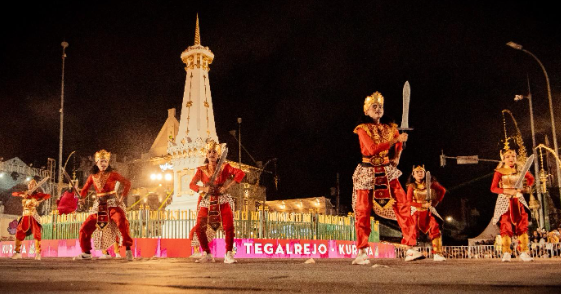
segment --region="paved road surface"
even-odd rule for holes
[[[387,259],[371,260],[377,267],[351,265],[351,259],[316,260],[317,264],[305,264],[303,259],[266,260],[262,259],[238,259],[239,263],[232,265],[224,265],[221,259],[212,264],[198,264],[187,258],[147,259],[138,259],[132,262],[116,260],[73,261],[67,258],[44,258],[41,262],[28,259],[14,260],[2,258],[0,262],[0,293],[559,293],[561,289],[561,259],[540,259],[531,263],[518,262],[502,263],[498,260],[449,260],[442,263],[426,260],[406,263],[397,259]]]

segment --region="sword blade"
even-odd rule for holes
[[[432,178],[431,180],[431,175],[430,171],[427,171],[426,174],[426,181],[425,185],[427,190],[426,197],[426,201],[430,202],[432,198],[431,193],[431,187],[430,189]]]
[[[209,185],[212,186],[214,185],[214,181],[215,181],[218,175],[221,171],[222,165],[225,161],[228,153],[228,149],[226,145],[223,145],[222,149],[222,153],[220,158],[218,162],[217,163],[217,167],[215,171],[211,177],[209,181]]]
[[[534,154],[532,154],[526,161],[521,171],[521,173],[514,186],[517,189],[522,189],[523,182],[525,178],[526,173],[528,172],[534,160]]]
[[[403,129],[408,129],[409,127],[408,118],[409,114],[410,94],[410,85],[408,81],[406,81],[404,85],[403,92],[403,104],[402,119],[400,128]]]
[[[39,188],[45,183],[49,180],[49,178],[51,177],[47,176],[44,178],[36,184],[36,186],[32,189],[27,191],[28,196],[29,195],[36,191]]]
[[[78,196],[80,196],[80,195],[73,183],[72,179],[68,173],[63,168],[63,174],[71,186],[72,191]]]

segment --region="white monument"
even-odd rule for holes
[[[169,140],[167,151],[170,156],[174,174],[174,193],[172,202],[165,210],[196,210],[198,194],[189,188],[190,183],[197,167],[204,164],[206,153],[205,147],[207,140],[212,139],[218,141],[215,124],[212,99],[209,80],[209,66],[215,57],[208,47],[201,46],[200,41],[199,19],[197,14],[194,45],[187,48],[181,55],[181,59],[185,64],[186,78],[178,132],[176,137]]]

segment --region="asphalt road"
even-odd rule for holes
[[[384,259],[372,260],[373,265],[359,266],[351,265],[351,259],[316,260],[316,264],[305,264],[303,259],[239,259],[237,264],[225,265],[220,258],[216,263],[198,264],[191,259],[181,258],[168,258],[138,259],[134,261],[112,260],[73,261],[67,258],[45,258],[39,262],[31,259],[14,260],[2,258],[0,262],[0,293],[559,293],[561,289],[561,259],[539,259],[529,264],[518,261],[503,263],[498,260],[450,260],[440,263],[429,260],[424,260],[406,263],[397,259]]]

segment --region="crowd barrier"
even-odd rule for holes
[[[491,245],[478,245],[474,246],[443,246],[442,255],[448,259],[500,259],[502,256],[502,248]],[[542,247],[530,246],[529,256],[536,258],[561,258],[561,243],[547,243]],[[416,247],[416,249],[420,251],[428,258],[433,258],[432,247],[427,246],[425,247]],[[406,248],[400,245],[396,246],[396,258],[405,258]],[[512,250],[512,258],[516,258],[520,255],[520,251],[517,249]]]
[[[235,238],[288,239],[332,240],[355,241],[356,237],[354,225],[354,216],[337,216],[312,213],[298,213],[235,211],[234,216]],[[196,212],[189,210],[163,211],[141,210],[127,211],[127,217],[129,221],[131,237],[137,238],[188,239],[190,230],[196,225]],[[70,239],[77,239],[81,225],[90,214],[85,212],[59,215],[54,213],[41,217],[42,231],[43,240]],[[371,218],[371,224],[372,232],[369,238],[369,242],[379,242],[379,222]],[[224,238],[223,232],[218,230],[216,238]],[[34,239],[31,235],[25,239]]]

